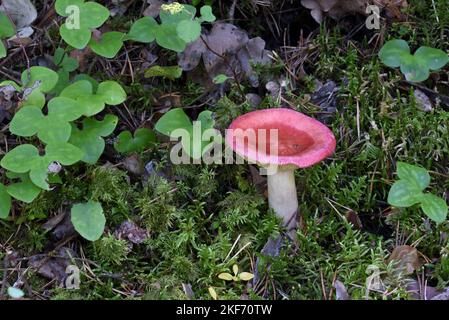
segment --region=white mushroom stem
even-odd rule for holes
[[[280,169],[275,173],[267,176],[268,184],[268,189],[269,205],[275,212],[278,216],[282,218],[284,226],[285,226],[291,235],[295,232],[296,226],[296,217],[298,209],[298,203],[294,173],[294,169],[286,169],[284,170]]]

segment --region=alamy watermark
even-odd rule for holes
[[[379,6],[375,5],[368,5],[365,12],[368,16],[365,23],[366,28],[370,30],[377,29],[375,30],[380,30],[380,10]]]
[[[81,27],[80,9],[79,6],[75,5],[69,5],[68,7],[67,5],[65,12],[68,16],[65,22],[66,28],[69,30],[79,30]]]
[[[261,173],[267,175],[273,174],[277,172],[277,165],[280,146],[278,129],[254,129],[250,128],[246,129],[226,129],[225,134],[226,140],[218,130],[212,128],[208,129],[202,130],[200,121],[193,121],[193,130],[190,131],[182,128],[174,130],[170,133],[170,140],[177,143],[173,146],[170,152],[170,159],[172,163],[176,165],[183,164],[242,164],[246,163],[257,164],[264,164],[261,169]],[[225,140],[232,143],[232,146],[226,145]],[[239,150],[234,157],[234,150]],[[240,156],[239,154],[243,153],[245,157]]]

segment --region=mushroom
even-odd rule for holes
[[[234,151],[238,155],[244,159],[257,164],[263,168],[267,169],[268,195],[269,205],[282,220],[291,238],[296,240],[296,219],[298,212],[298,201],[294,173],[294,169],[309,167],[319,162],[334,152],[336,145],[336,141],[332,131],[320,122],[299,112],[284,108],[275,108],[254,111],[241,116],[234,120],[226,132],[226,142]]]

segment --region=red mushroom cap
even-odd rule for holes
[[[237,154],[248,160],[257,162],[262,165],[294,165],[301,168],[309,167],[319,162],[334,152],[336,145],[336,141],[332,131],[319,121],[293,110],[284,108],[274,108],[254,111],[241,116],[234,120],[226,132],[226,142]],[[274,133],[271,129],[277,129],[278,140],[273,137],[273,142],[269,140]],[[255,132],[252,137],[250,132]],[[248,129],[253,129],[250,131],[245,131]],[[278,150],[277,154],[273,150]]]

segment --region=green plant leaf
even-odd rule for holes
[[[27,174],[22,174],[20,179],[23,181],[12,184],[7,187],[7,192],[14,198],[18,200],[26,203],[30,203],[34,201],[40,193],[41,189],[34,185]]]
[[[150,43],[154,41],[156,37],[157,27],[158,29],[158,24],[153,17],[147,16],[135,21],[131,28],[129,32],[125,37],[124,40],[130,40],[139,42],[144,43]]]
[[[64,71],[71,72],[75,71],[79,66],[77,60],[69,56],[64,49],[60,48],[57,48],[53,57],[53,63],[63,69]]]
[[[50,188],[47,182],[48,167],[52,161],[57,161],[64,165],[70,165],[80,160],[84,154],[82,150],[74,146],[64,142],[60,142],[45,146],[46,156],[40,156],[37,148],[28,144],[21,145],[13,149],[4,156],[0,163],[2,167],[14,173],[25,173],[29,172],[29,177],[34,184],[42,189],[49,190]]]
[[[80,118],[85,111],[84,109],[85,105],[79,103],[75,100],[63,97],[55,97],[48,104],[48,116],[44,116],[39,108],[31,106],[22,107],[11,122],[10,129],[11,132],[19,136],[29,137],[37,133],[40,140],[47,144],[58,142],[67,142],[71,133],[71,127],[69,122]]]
[[[163,24],[158,27],[156,35],[156,40],[157,44],[167,49],[172,50],[177,52],[181,52],[185,50],[186,46],[186,42],[177,36],[177,28],[175,24]]]
[[[92,94],[93,90],[93,86],[91,82],[87,80],[79,80],[69,86],[61,92],[60,96],[75,99],[78,103],[82,105],[84,110],[84,115],[89,117],[94,115],[102,111],[105,107],[105,97],[96,94]]]
[[[34,89],[26,98],[25,96],[23,103],[23,107],[26,106],[33,106],[37,107],[41,109],[45,106],[46,102],[46,98],[44,94],[40,91],[38,89]]]
[[[177,13],[172,14],[169,11],[161,10],[159,16],[163,25],[171,24],[176,25],[181,21],[184,20],[193,20],[196,14],[196,9],[195,7],[190,5],[182,4],[183,8],[183,10]]]
[[[11,197],[8,193],[6,187],[2,184],[0,182],[0,219],[5,219],[8,217],[11,207]]]
[[[0,38],[0,58],[3,58],[7,56],[7,51],[5,46],[2,40]]]
[[[96,94],[102,96],[105,103],[109,105],[118,105],[122,103],[126,100],[126,93],[124,90],[117,82],[113,81],[107,81],[100,83]]]
[[[422,61],[411,55],[402,59],[402,63],[400,67],[401,71],[404,75],[407,80],[413,82],[420,82],[426,80],[429,76],[430,73],[428,68],[426,65],[425,61]]]
[[[181,77],[182,73],[182,69],[180,67],[176,66],[161,66],[157,65],[151,67],[145,71],[145,76],[146,78],[155,77],[164,77],[168,79],[173,81],[178,78]]]
[[[48,115],[57,120],[60,121],[70,122],[79,119],[86,111],[84,105],[73,99],[64,97],[55,97],[49,101],[47,106],[48,110]]]
[[[385,43],[379,52],[379,56],[382,62],[386,65],[393,68],[400,67],[404,58],[410,56],[410,48],[407,42],[403,40],[397,39],[395,40],[391,40]]]
[[[109,17],[110,13],[108,9],[102,5],[98,3],[89,1],[85,3],[80,6],[80,24],[81,28],[85,28],[90,29],[98,28],[104,24]]]
[[[447,204],[445,200],[439,197],[429,193],[425,193],[420,195],[419,200],[420,198],[421,207],[423,211],[429,218],[437,223],[441,223],[445,221],[447,217],[448,209]]]
[[[105,147],[105,143],[103,137],[110,135],[114,130],[118,122],[118,118],[113,115],[107,115],[102,122],[94,119],[85,119],[83,122],[83,130],[79,130],[75,125],[72,125],[72,134],[69,142],[81,149],[84,153],[82,160],[84,163],[95,164],[98,160],[103,152]]]
[[[170,136],[173,131],[177,129],[184,129],[190,131],[192,127],[192,123],[188,116],[187,116],[182,108],[176,108],[171,110],[162,116],[158,121],[155,126],[155,130],[165,135]]]
[[[44,93],[48,93],[54,88],[58,81],[58,74],[54,71],[48,68],[39,66],[32,66],[29,71],[24,71],[21,76],[21,80],[24,87],[29,87],[37,86],[36,90]]]
[[[83,203],[74,205],[71,210],[71,220],[74,227],[77,232],[84,238],[90,241],[95,241],[100,238],[104,231],[106,221],[101,204],[97,202],[93,201],[88,201],[87,203]]]
[[[230,78],[224,74],[220,74],[218,75],[213,78],[213,82],[216,84],[221,84],[225,82]]]
[[[69,143],[57,142],[58,143],[53,143],[46,146],[46,156],[50,161],[50,162],[54,161],[58,161],[63,165],[69,166],[74,164],[82,159],[85,153],[79,148]]]
[[[56,0],[55,5],[55,9],[58,14],[58,15],[66,17],[70,14],[67,11],[67,7],[70,6],[78,6],[80,9],[85,0]]]
[[[193,42],[199,38],[201,34],[201,25],[198,21],[190,20],[183,20],[178,23],[176,28],[177,34],[181,39],[187,43]]]
[[[213,113],[209,111],[204,111],[199,115],[197,120],[200,124],[192,122],[182,109],[177,108],[171,110],[159,119],[155,126],[155,129],[162,134],[175,138],[181,137],[181,141],[185,152],[192,158],[197,159],[201,157],[207,150],[212,141],[218,136],[220,136],[218,131],[212,137],[211,135],[210,141],[202,141],[202,137],[205,131],[213,128],[215,122],[212,117]],[[194,141],[195,138],[194,133],[195,131],[194,126],[199,126],[200,131],[199,133],[201,141]],[[183,132],[179,131],[176,129],[181,129],[186,130]],[[187,134],[186,137],[181,136],[182,133]]]
[[[76,99],[81,96],[87,95],[91,95],[93,92],[93,87],[91,83],[89,81],[85,80],[81,80],[73,83],[68,86],[62,91],[60,95],[61,97],[65,97],[73,99]]]
[[[10,123],[10,132],[15,135],[23,137],[30,137],[34,135],[38,132],[44,118],[41,109],[34,106],[25,106],[18,111],[13,118]]]
[[[391,188],[388,195],[388,203],[393,206],[398,207],[410,207],[420,202],[420,197],[422,193],[420,189],[416,187],[408,181],[404,180],[400,180],[395,182]]]
[[[428,187],[430,183],[430,176],[426,169],[422,167],[408,164],[403,162],[397,162],[397,174],[400,179],[408,182],[412,184],[413,188],[418,189],[421,191]]]
[[[7,170],[17,173],[24,173],[28,172],[33,165],[33,161],[39,158],[39,152],[37,148],[31,145],[27,144],[23,144],[16,147],[10,151],[4,156],[0,162],[0,165]]]
[[[201,7],[200,11],[201,15],[201,20],[207,22],[214,22],[216,19],[212,12],[212,7],[208,5],[204,5],[206,6]]]
[[[117,141],[114,145],[114,147],[118,152],[123,153],[127,153],[138,152],[143,150],[151,145],[156,141],[156,137],[153,131],[146,128],[141,128],[136,130],[133,138],[131,132],[127,131],[121,132],[118,137]]]
[[[59,31],[61,36],[67,44],[77,49],[83,49],[88,45],[92,35],[92,31],[86,28],[76,29],[68,29],[65,23],[63,24],[62,24]]]
[[[443,51],[442,50],[424,46],[422,46],[415,52],[414,56],[425,63],[427,69],[433,70],[437,70],[445,66],[449,62],[449,58],[448,54]]]
[[[92,39],[89,44],[92,50],[97,54],[104,57],[109,58],[114,58],[123,46],[123,42],[125,34],[120,32],[108,32],[104,33],[99,41]]]
[[[14,36],[16,32],[14,24],[13,24],[9,18],[4,12],[0,12],[0,39],[4,38],[8,38]]]

